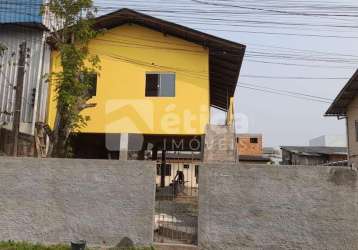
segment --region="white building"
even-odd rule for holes
[[[324,135],[310,140],[309,142],[309,146],[324,147],[347,147],[347,141],[345,136],[343,135]]]

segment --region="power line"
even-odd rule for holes
[[[285,79],[304,80],[345,80],[349,78],[345,77],[309,77],[291,76],[272,76],[260,75],[256,75],[242,74],[244,75],[240,75],[240,77],[251,78],[271,79]]]

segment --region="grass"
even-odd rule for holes
[[[3,242],[5,241],[1,242],[0,243],[0,250],[70,250],[70,246],[62,245],[45,246],[40,244],[33,244],[25,242],[17,242],[11,241]]]
[[[34,244],[26,242],[3,241],[1,242],[0,243],[0,250],[71,250],[71,247],[68,245],[57,245],[47,246],[39,244]],[[156,250],[152,247],[149,247],[145,248],[130,248],[126,249],[120,248],[111,248],[111,250]]]

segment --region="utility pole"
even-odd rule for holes
[[[17,80],[15,90],[16,91],[15,96],[14,118],[13,119],[13,131],[12,135],[13,147],[13,156],[17,156],[18,152],[18,143],[20,128],[21,115],[22,101],[23,90],[24,78],[25,71],[26,49],[26,42],[24,42],[19,45],[20,51],[17,69]]]

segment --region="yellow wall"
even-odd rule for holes
[[[88,124],[81,132],[102,133],[132,133],[155,134],[204,134],[204,129],[209,120],[209,59],[208,50],[201,46],[179,39],[136,25],[128,24],[114,28],[99,36],[90,43],[90,51],[100,57],[102,68],[97,83],[97,95],[88,102],[97,103],[97,107],[89,109],[83,111],[83,115],[88,115],[91,119]],[[145,97],[145,76],[147,72],[176,72],[176,97]],[[50,98],[48,121],[50,125],[54,123],[56,104],[53,85]],[[53,51],[52,58],[52,70],[58,71],[60,63],[58,55]]]

